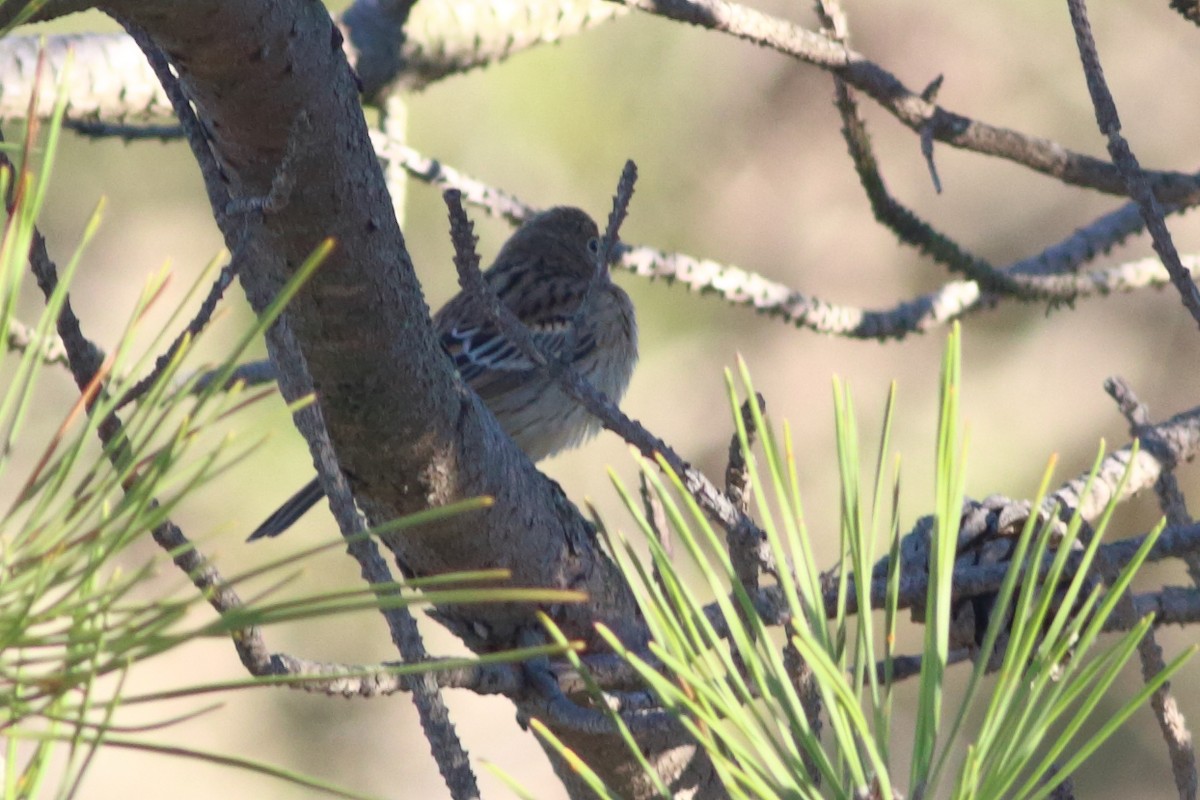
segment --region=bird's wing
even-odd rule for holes
[[[489,321],[466,325],[455,325],[441,331],[441,341],[462,376],[484,400],[514,390],[526,382],[537,367]],[[568,343],[572,320],[570,316],[545,314],[535,318],[522,320],[531,334],[535,344],[547,358],[558,358]],[[576,338],[573,359],[582,358],[596,347],[591,333],[581,331]]]

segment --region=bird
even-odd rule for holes
[[[612,281],[608,264],[598,264],[601,237],[596,224],[583,209],[561,205],[531,216],[503,245],[483,277],[495,295],[530,332],[532,340],[547,359],[567,359],[579,374],[612,402],[619,403],[629,384],[638,356],[638,334],[633,304],[626,292]],[[532,363],[496,326],[488,311],[488,300],[460,290],[432,317],[442,347],[467,385],[477,393],[511,439],[535,462],[581,444],[600,430],[600,422],[559,388],[549,371]],[[246,541],[276,536],[286,530],[324,496],[319,480],[313,479],[264,521]]]

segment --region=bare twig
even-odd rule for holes
[[[229,264],[222,268],[196,314],[163,354],[159,356],[150,372],[122,395],[116,407],[118,410],[141,397],[156,383],[184,345],[195,339],[207,325],[216,309],[218,303],[235,276],[233,265]]]
[[[1188,270],[1184,267],[1165,223],[1162,208],[1147,174],[1141,168],[1127,141],[1120,133],[1121,125],[1115,103],[1106,83],[1088,18],[1085,0],[1068,0],[1068,6],[1087,83],[1100,131],[1106,136],[1108,150],[1125,185],[1127,194],[1137,203],[1152,239],[1154,248],[1160,257],[1180,295],[1183,303],[1196,321],[1200,324],[1200,293]]]
[[[1105,389],[1118,404],[1119,409],[1129,422],[1131,435],[1142,440],[1143,446],[1162,451],[1166,449],[1155,440],[1148,409],[1138,398],[1131,386],[1121,376],[1113,376],[1106,380]],[[1155,492],[1159,499],[1160,506],[1170,525],[1184,525],[1192,521],[1183,495],[1174,472],[1175,462],[1168,451],[1164,455],[1164,469],[1155,484]],[[1189,572],[1195,582],[1200,587],[1200,560],[1188,563]]]
[[[355,503],[327,436],[322,436],[313,444],[321,483],[343,536],[347,537],[347,551],[359,565],[361,577],[383,598],[396,592],[396,582],[375,541],[365,535],[366,524]],[[467,754],[457,735],[440,692],[437,678],[427,673],[408,677],[404,681],[405,688],[411,692],[425,734],[444,780],[455,800],[478,797],[479,791]],[[423,663],[429,658],[415,620],[409,611],[402,607],[381,606],[380,610],[385,620],[392,640],[405,663]],[[276,322],[283,345],[289,349],[297,346],[289,326],[282,319]],[[316,405],[309,405],[297,413],[313,415],[313,426],[323,426]]]
[[[1195,800],[1198,782],[1195,752],[1192,743],[1192,736],[1168,680],[1151,695],[1150,703],[1167,747],[1177,789],[1181,800]],[[1132,436],[1149,427],[1149,410],[1138,399],[1131,386],[1120,378],[1110,378],[1106,383],[1106,388],[1116,401],[1129,422]],[[1157,641],[1155,631],[1151,627],[1137,644],[1143,679],[1148,682],[1167,668],[1161,646]],[[1156,485],[1162,506],[1175,518],[1173,524],[1186,524],[1186,508],[1181,511],[1183,500],[1172,471],[1164,470]],[[1127,589],[1113,613],[1123,625],[1132,627],[1137,621],[1131,593]],[[1120,572],[1102,556],[1098,563],[1103,576],[1110,584]],[[1194,565],[1200,564],[1200,555],[1193,553],[1184,558],[1195,581]]]
[[[942,186],[934,158],[933,150],[934,136],[934,127],[932,122],[921,127],[919,131],[920,144],[922,155],[925,159],[932,183],[936,193],[941,194]],[[939,75],[921,92],[921,99],[930,104],[935,103],[937,94],[943,82],[944,75]]]
[[[166,351],[155,360],[155,365],[148,375],[126,392],[115,408],[122,409],[149,391],[185,343],[198,336],[212,317],[221,298],[238,271],[238,262],[236,258],[222,268],[196,314]],[[288,200],[293,189],[294,177],[289,168],[295,157],[296,128],[312,124],[302,115],[292,123],[293,136],[288,136],[288,147],[280,167],[272,178],[270,190],[264,198],[249,198],[229,199],[226,204],[226,213],[244,213],[252,211],[267,213],[277,212]],[[156,73],[169,80],[167,95],[185,109],[179,116],[186,121],[179,127],[200,142],[206,142],[206,138],[181,89],[169,68],[166,59],[160,52],[157,57],[148,54]],[[146,46],[155,46],[147,39]]]
[[[1037,254],[1000,269],[962,250],[956,243],[933,230],[888,195],[870,153],[865,131],[849,140],[877,219],[924,253],[956,271],[981,277],[985,285],[996,288],[1013,287],[1015,297],[1064,301],[1160,286],[1171,280],[1158,261],[1143,260],[1056,283],[1021,282],[1018,277],[1060,274],[1075,269],[1145,228],[1137,206],[1131,203],[1099,218]],[[925,332],[970,312],[991,306],[1000,298],[970,282],[951,282],[941,289],[886,310],[867,310],[825,302],[729,265],[619,243],[622,265],[643,276],[685,281],[695,291],[719,293],[732,303],[753,306],[759,311],[814,331],[857,338],[902,338],[907,334]],[[514,196],[394,142],[380,132],[371,131],[376,152],[387,165],[397,165],[411,177],[442,189],[455,188],[462,192],[465,201],[518,226],[537,211]],[[1196,258],[1183,259],[1190,271],[1196,272]],[[1184,206],[1165,205],[1165,213],[1178,213]],[[122,126],[112,126],[114,136],[122,132]],[[137,137],[138,126],[130,126],[130,133]]]
[[[821,714],[824,706],[815,672],[808,662],[804,660],[795,644],[789,639],[783,647],[784,667],[795,689],[814,739],[819,742],[821,738],[822,726]],[[810,780],[818,787],[821,782],[821,775],[818,765],[806,748],[801,750],[801,757]]]
[[[1144,230],[1145,225],[1136,204],[1129,202],[1101,216],[1070,234],[1060,242],[1045,248],[1042,252],[1015,262],[1006,268],[1010,272],[1032,275],[1056,274],[1074,271]],[[1102,294],[1112,291],[1129,291],[1137,286],[1114,286],[1109,290],[1099,289]],[[1178,213],[1184,210],[1185,206],[1169,205],[1164,208],[1168,213]],[[1158,285],[1164,285],[1169,279],[1160,263],[1156,266],[1162,277]]]
[[[457,739],[434,680],[427,675],[405,676],[402,682],[412,693],[443,777],[456,800],[478,797],[479,792],[465,752]],[[154,539],[169,554],[218,613],[229,613],[242,607],[242,600],[174,523],[168,521],[151,532]],[[207,139],[163,54],[144,33],[132,25],[129,32],[141,43],[174,105],[203,170],[220,169],[207,150]],[[233,632],[231,638],[242,662],[253,676],[290,674],[289,669],[305,669],[316,665],[283,655],[270,653],[260,629],[254,625]],[[97,350],[82,334],[68,301],[59,319],[59,332],[67,349],[71,370],[82,390],[98,372]],[[417,664],[428,659],[412,616],[401,608],[380,608],[403,657]],[[374,543],[361,536],[348,547],[359,560],[365,578],[374,585],[395,583]],[[305,689],[365,695],[378,691],[378,678],[349,677],[345,668],[333,667],[328,682],[306,682]],[[57,270],[45,255],[43,243],[40,256],[31,252],[31,265],[47,298],[57,284]],[[291,180],[277,175],[260,210],[267,214],[287,200]],[[335,510],[353,515],[361,531],[351,495],[344,484],[325,487]],[[194,323],[203,326],[236,266],[226,267]],[[97,429],[106,446],[123,437],[121,422],[114,411]],[[124,447],[109,448],[112,459],[124,459]],[[229,213],[230,202],[227,194],[220,205]],[[311,406],[298,413],[316,413]],[[289,336],[285,322],[280,327]],[[330,470],[341,479],[340,470]]]
[[[860,180],[869,200],[875,219],[893,231],[903,243],[913,246],[936,261],[972,279],[985,291],[1028,301],[1051,301],[1057,303],[1069,303],[1090,287],[1087,276],[1063,275],[1048,276],[1027,274],[1011,269],[1003,270],[966,251],[952,239],[939,232],[890,195],[882,178],[864,122],[861,117],[852,91],[841,78],[835,77],[836,106],[843,121],[842,132]],[[932,162],[932,141],[927,155],[936,184],[936,174]]]
[[[1197,792],[1197,768],[1192,736],[1172,690],[1171,681],[1166,681],[1150,697],[1150,704],[1167,747],[1176,786],[1181,800],[1194,800]],[[1143,681],[1150,682],[1168,667],[1152,626],[1138,642],[1138,651]],[[1111,616],[1122,629],[1133,628],[1138,622],[1137,609],[1131,592],[1126,589]],[[1105,580],[1110,583],[1115,580],[1120,570],[1108,560],[1102,547],[1098,554],[1098,567]]]
[[[1119,487],[1127,469],[1130,473],[1118,501],[1123,501],[1144,489],[1152,487],[1165,471],[1172,469],[1175,464],[1190,460],[1200,452],[1200,407],[1179,414],[1160,424],[1144,428],[1139,439],[1145,446],[1135,449],[1132,443],[1105,456],[1087,494],[1088,473],[1082,473],[1047,498],[1045,510],[1056,506],[1064,509],[1079,510],[1085,521],[1095,521]]]
[[[905,301],[885,310],[872,310],[828,302],[735,267],[677,253],[668,253],[645,247],[633,247],[624,253],[620,264],[640,275],[685,283],[695,292],[717,294],[729,302],[816,332],[858,339],[902,339],[914,333],[924,333],[960,318],[968,313],[990,307],[999,299],[994,293],[984,292],[976,281],[954,281],[933,292]],[[1165,284],[1169,279],[1157,259],[1144,259],[1109,269],[1097,270],[1073,279],[1074,298],[1105,295]],[[1190,269],[1200,269],[1200,259],[1189,257],[1184,260]]]
[[[240,382],[249,387],[262,385],[275,382],[277,378],[274,366],[268,358],[259,361],[249,362],[237,366],[225,381],[222,388],[226,389],[231,388]],[[195,379],[194,390],[200,392],[208,388],[216,378],[224,375],[224,370],[214,370],[202,374]]]
[[[618,243],[619,265],[641,276],[682,282],[695,292],[716,294],[729,302],[819,333],[862,339],[901,339],[913,333],[925,333],[967,314],[993,306],[1003,295],[983,289],[977,281],[953,281],[937,290],[880,311],[827,302],[737,267],[691,256]],[[1145,224],[1132,203],[1101,217],[1039,253],[1000,269],[966,252],[890,198],[873,166],[864,181],[878,218],[927,255],[957,271],[976,277],[1008,296],[1059,303],[1164,285],[1171,279],[1157,259],[1145,259],[1077,275],[1062,276],[1142,230]],[[412,177],[442,188],[458,189],[466,202],[517,225],[527,220],[536,210],[514,197],[406,148],[390,149],[378,138],[374,141],[381,157],[399,159]],[[1188,256],[1183,262],[1193,271],[1200,269],[1200,259]],[[869,156],[869,140],[863,139],[864,153]]]
[[[123,22],[123,26],[144,54],[172,107],[204,178],[210,201],[214,208],[225,208],[231,200],[222,168],[211,151],[208,133],[197,116],[171,67],[168,58],[143,29],[135,25]]]
[[[72,119],[64,119],[63,126],[85,137],[92,138],[117,138],[127,142],[156,139],[164,142],[182,139],[185,135],[183,126],[176,124],[157,125],[145,124],[112,123],[88,120]]]
[[[243,605],[236,592],[225,584],[218,571],[199,553],[176,525],[168,520],[152,531],[152,536],[218,612],[240,609]],[[95,383],[103,378],[104,353],[83,334],[79,321],[68,298],[64,302],[56,325],[66,354],[69,369],[79,390],[94,398],[97,393]],[[234,632],[231,637],[242,661],[256,675],[278,674],[279,665],[267,649],[260,630],[254,625]],[[50,259],[42,235],[35,229],[29,258],[31,269],[45,298],[49,299],[59,286],[57,265]],[[122,426],[118,417],[112,413],[96,429],[110,459],[119,464],[127,457]],[[13,165],[0,150],[0,167],[13,170]],[[12,196],[5,199],[10,215],[12,211]]]
[[[627,160],[623,168],[606,226],[605,232],[597,258],[598,266],[603,267],[613,260],[619,238],[619,231],[628,213],[628,206],[632,198],[637,178],[637,166],[632,160]]]
[[[561,346],[561,366],[566,367],[569,363],[571,354],[575,352],[580,330],[584,327],[583,321],[591,309],[591,299],[599,282],[606,277],[618,239],[620,227],[627,214],[637,177],[636,165],[629,159],[624,166],[604,233],[597,245],[592,273],[579,300]]]
[[[825,37],[782,19],[726,0],[613,0],[629,7],[734,36],[834,73],[865,94],[914,132],[929,128],[934,140],[959,148],[1008,160],[1071,185],[1088,187],[1110,194],[1126,196],[1128,190],[1114,165],[1070,150],[1053,141],[976,121],[934,105],[904,85],[897,77],[859,53]],[[1145,173],[1159,201],[1195,204],[1200,198],[1200,182],[1196,176],[1178,172],[1160,171]]]
[[[736,305],[748,306],[766,315],[815,332],[861,339],[901,339],[911,334],[927,332],[970,313],[989,308],[1002,298],[974,281],[954,281],[933,292],[900,303],[889,309],[873,310],[827,302],[736,267],[679,253],[668,253],[647,247],[618,244],[621,266],[642,276],[683,282],[695,292],[716,294]],[[1015,296],[1060,302],[1162,286],[1171,280],[1158,259],[1144,259],[1051,283],[1028,280],[1024,277],[1051,275],[1073,270],[1143,229],[1144,225],[1136,205],[1129,204],[1088,224],[1040,253],[999,269],[969,254],[927,226],[888,196],[880,180],[879,191],[864,178],[878,218],[924,253],[958,271],[982,277],[990,286],[1015,288]],[[395,148],[377,136],[373,137],[380,156],[400,165],[413,177],[439,187],[459,189],[467,201],[516,225],[526,221],[536,210],[515,197],[406,148]],[[1185,257],[1182,262],[1193,272],[1197,270],[1197,258]],[[1167,212],[1179,212],[1182,207],[1170,206]]]

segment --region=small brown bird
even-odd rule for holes
[[[600,233],[594,221],[581,209],[558,206],[532,217],[506,241],[484,278],[498,297],[529,330],[535,343],[548,358],[565,358],[564,347],[573,346],[569,359],[581,376],[613,402],[618,402],[626,390],[637,358],[637,329],[633,306],[627,294],[612,282],[608,271],[595,275]],[[522,355],[491,322],[483,299],[459,292],[432,318],[443,345],[462,377],[481,398],[507,433],[534,462],[579,444],[600,430],[599,422],[558,388],[553,378]],[[313,480],[255,529],[249,540],[278,535],[289,527],[324,495],[318,480]]]

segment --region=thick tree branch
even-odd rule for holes
[[[344,477],[370,522],[379,523],[414,511],[484,494],[495,498],[491,509],[412,532],[383,537],[407,574],[424,575],[485,566],[509,568],[515,584],[567,588],[586,592],[590,602],[544,609],[571,638],[593,640],[593,621],[604,621],[635,647],[645,639],[633,598],[611,562],[598,550],[590,527],[554,484],[537,472],[458,377],[438,344],[363,121],[356,82],[342,51],[339,33],[322,7],[307,1],[123,0],[106,8],[142,29],[167,56],[204,130],[204,142],[192,142],[221,228],[252,306],[261,311],[322,240],[337,242],[332,255],[292,303],[267,340],[285,398],[293,400],[315,389],[317,411],[299,422],[319,455],[326,431],[337,461],[317,458],[327,488]],[[537,622],[526,607],[508,605],[442,609],[441,616],[475,648],[508,646]],[[638,769],[626,769],[630,757],[623,741],[609,733],[560,732],[623,796],[640,797],[647,782]],[[694,759],[695,747],[648,734],[643,745],[666,780],[711,787],[706,761]],[[559,763],[561,777],[571,791],[583,791],[577,779]],[[287,186],[303,186],[305,191],[278,191]]]
[[[598,0],[531,0],[523,4],[521,17],[515,20],[508,5],[485,0],[461,0],[455,3],[416,3],[407,15],[397,14],[392,3],[359,1],[344,12],[339,23],[348,41],[347,52],[368,97],[374,99],[396,87],[418,89],[444,77],[493,64],[539,44],[558,39],[613,20],[625,12],[618,6]],[[170,106],[135,43],[125,34],[48,35],[45,39],[52,82],[57,83],[63,75],[68,51],[74,50],[74,62],[66,87],[68,120],[120,123],[160,119],[170,115]],[[16,119],[26,115],[32,75],[42,37],[8,37],[0,42],[0,119]],[[98,5],[94,2],[53,0],[42,13],[43,18],[57,17]],[[43,97],[36,113],[47,117],[55,99],[50,95]],[[17,10],[9,3],[0,8],[0,24]]]
[[[955,147],[1010,160],[1066,183],[1124,196],[1128,192],[1120,172],[1110,163],[1069,150],[1056,142],[973,120],[947,110],[902,84],[894,74],[834,40],[758,11],[723,0],[632,0],[578,5],[558,0],[534,0],[518,25],[498,13],[496,5],[485,0],[473,0],[467,12],[460,4],[415,4],[400,31],[396,15],[372,2],[356,2],[342,17],[352,63],[362,77],[363,88],[369,98],[394,87],[419,88],[435,80],[495,62],[521,50],[608,21],[623,5],[733,35],[834,73],[870,97],[914,132]],[[49,37],[51,76],[57,80],[69,45],[81,52],[68,92],[69,118],[121,122],[168,111],[151,76],[136,64],[136,49],[126,37]],[[37,39],[11,37],[0,43],[0,119],[20,118],[26,113],[30,67],[36,57]],[[1171,171],[1146,172],[1146,179],[1160,203],[1192,205],[1200,201],[1200,177]],[[94,4],[80,0],[54,0],[46,6],[46,17],[60,16]],[[7,17],[0,7],[0,23]]]

